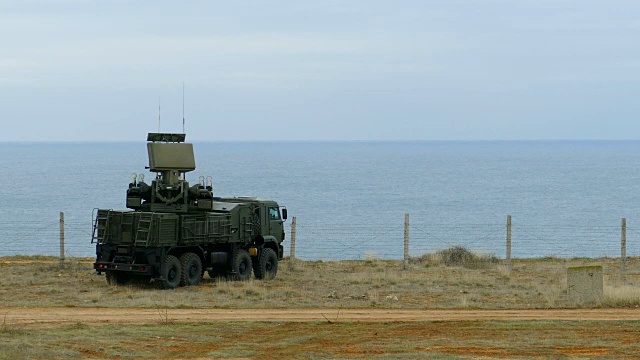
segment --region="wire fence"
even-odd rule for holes
[[[387,225],[373,224],[352,225],[344,224],[340,226],[324,224],[308,224],[298,219],[297,228],[296,256],[302,259],[364,259],[370,257],[389,259],[403,259],[404,228],[402,223]],[[512,258],[559,257],[619,257],[621,253],[621,226],[583,226],[522,224],[515,221],[512,225]],[[463,246],[468,249],[480,253],[493,254],[500,258],[506,258],[506,223],[504,224],[418,224],[409,226],[409,254],[413,257],[455,246]],[[640,228],[627,227],[627,256],[638,256],[640,247]]]
[[[27,255],[35,255],[56,256],[60,255],[60,218],[49,221],[22,221],[0,224],[0,256]],[[91,244],[92,230],[92,222],[87,219],[70,218],[64,220],[64,252],[67,257],[86,257],[95,255],[95,245]]]
[[[405,229],[403,219],[390,219],[386,222],[365,221],[361,223],[311,222],[298,218],[296,228],[296,257],[305,260],[360,260],[370,258],[393,259],[403,259]],[[512,226],[512,258],[561,257],[583,257],[592,258],[621,256],[621,238],[622,228],[620,223],[608,225],[572,224],[530,224],[513,219]],[[472,251],[494,255],[500,258],[506,258],[507,222],[499,223],[467,223],[453,221],[447,224],[438,224],[412,218],[408,228],[410,256],[414,257],[455,246],[463,246]],[[23,255],[39,255],[58,256],[60,252],[60,219],[50,219],[50,221],[39,221],[31,220],[0,224],[0,256]],[[69,218],[64,220],[64,255],[70,257],[90,257],[95,255],[95,244],[91,244],[92,230],[92,221],[86,218]],[[640,256],[640,226],[636,227],[632,224],[626,226],[626,256]],[[285,257],[289,255],[290,223],[286,223]]]

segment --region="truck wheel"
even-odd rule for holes
[[[245,281],[250,279],[252,267],[251,258],[248,252],[243,249],[239,249],[236,253],[234,260],[233,268],[234,276],[236,280]]]
[[[254,276],[258,279],[271,279],[275,277],[277,272],[278,265],[278,261],[276,253],[270,248],[263,248],[260,252],[258,257],[254,263]]]
[[[108,284],[113,286],[122,285],[126,285],[129,281],[129,277],[125,274],[109,271],[105,273],[106,280]]]
[[[181,273],[180,286],[186,286],[197,285],[200,281],[203,273],[201,260],[199,256],[194,253],[185,253],[180,257],[181,269]]]
[[[181,267],[180,261],[174,255],[170,255],[166,257],[163,265],[162,276],[163,279],[160,283],[161,287],[168,289],[174,289],[178,287],[180,283],[181,275]]]

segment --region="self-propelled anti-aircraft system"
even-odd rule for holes
[[[116,210],[98,209],[94,214],[92,243],[96,243],[96,259],[94,267],[98,274],[105,273],[108,284],[124,283],[133,280],[152,281],[166,289],[199,284],[206,270],[211,277],[228,276],[240,280],[249,280],[253,269],[254,277],[258,279],[272,278],[276,276],[279,261],[283,256],[283,242],[285,235],[283,223],[287,218],[287,210],[274,201],[248,197],[223,198],[214,196],[211,177],[200,176],[198,184],[190,186],[186,179],[186,174],[196,169],[193,144],[185,143],[185,134],[165,133],[148,133],[147,146],[149,162],[148,169],[156,175],[150,185],[144,182],[144,175],[133,175],[126,193],[126,207],[131,210]]]

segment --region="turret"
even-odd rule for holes
[[[155,178],[150,186],[144,182],[144,177],[141,173],[138,177],[134,174],[127,193],[127,207],[136,210],[160,212],[187,212],[193,210],[210,210],[213,196],[211,178],[207,178],[209,182],[205,188],[204,177],[200,176],[200,183],[190,188],[188,183],[185,179],[185,174],[196,169],[193,145],[185,142],[186,134],[164,133],[149,133],[147,139],[147,145],[149,164],[146,168],[155,173]]]

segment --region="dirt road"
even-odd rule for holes
[[[436,321],[505,321],[528,320],[640,320],[640,309],[558,309],[542,310],[538,309],[526,310],[442,310],[366,309],[204,309],[159,309],[125,308],[42,307],[36,308],[0,307],[0,320],[12,325],[43,327],[75,323],[91,324],[95,325],[120,323],[125,324],[139,324],[165,322],[219,322],[242,321],[310,322],[319,321],[344,322],[413,322]]]

